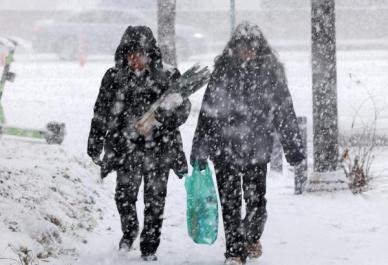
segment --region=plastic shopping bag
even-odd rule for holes
[[[187,194],[187,223],[189,236],[190,236],[196,244],[212,244],[216,241],[218,232],[218,202],[216,190],[213,181],[211,171],[208,165],[206,165],[206,169],[202,171],[199,168],[198,162],[196,162],[191,176],[187,176],[185,180],[185,186]]]

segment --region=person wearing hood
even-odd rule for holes
[[[292,101],[287,84],[284,68],[267,42],[258,26],[245,22],[237,26],[222,54],[216,58],[214,70],[205,92],[192,145],[191,160],[192,166],[197,160],[201,168],[205,167],[208,158],[213,162],[221,204],[226,240],[225,264],[236,265],[245,263],[247,258],[259,258],[262,253],[262,247],[260,241],[267,218],[266,205],[266,178],[267,164],[270,160],[275,132],[279,135],[287,161],[292,165],[297,165],[304,159],[302,142]],[[242,190],[246,206],[246,214],[243,220],[241,211],[242,203]]]
[[[143,260],[157,260],[156,253],[160,240],[168,177],[171,168],[180,179],[188,170],[187,162],[183,150],[181,134],[178,127],[185,122],[190,112],[191,105],[189,99],[183,99],[177,94],[170,94],[150,118],[142,122],[137,121],[163,93],[169,88],[169,84],[179,78],[180,74],[177,69],[167,69],[162,63],[162,55],[150,28],[143,26],[128,26],[115,53],[115,66],[107,70],[102,80],[100,90],[94,108],[94,115],[92,119],[87,150],[88,154],[97,165],[101,166],[101,177],[103,178],[112,171],[117,171],[117,181],[115,199],[120,216],[123,235],[119,243],[119,250],[129,250],[137,236],[139,232],[139,224],[137,216],[136,205],[139,189],[142,179],[144,183],[144,226],[140,236],[140,248]]]

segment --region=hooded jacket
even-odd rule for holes
[[[302,142],[292,101],[288,88],[283,66],[272,51],[262,34],[259,28],[248,23],[242,23],[235,30],[222,55],[216,59],[214,70],[204,96],[192,147],[191,160],[192,165],[195,160],[203,161],[209,158],[213,160],[221,159],[233,163],[243,164],[256,163],[266,163],[270,161],[275,133],[279,135],[287,161],[292,164],[298,163],[304,159]],[[242,45],[255,50],[256,58],[243,62],[235,54],[237,48]]]
[[[93,158],[99,157],[104,150],[102,178],[111,171],[124,167],[134,166],[147,160],[150,167],[155,166],[171,169],[180,177],[187,172],[187,162],[183,151],[182,140],[178,127],[185,122],[190,112],[191,104],[187,99],[174,110],[156,109],[155,118],[161,124],[153,129],[152,140],[145,140],[143,136],[129,137],[128,130],[139,117],[146,112],[153,103],[168,89],[169,84],[181,75],[177,69],[167,69],[163,67],[160,49],[156,46],[156,41],[150,29],[144,26],[129,26],[126,30],[115,53],[115,66],[107,70],[102,80],[100,90],[94,108],[94,115],[92,119],[88,142],[88,155]],[[143,74],[139,76],[129,70],[127,59],[128,52],[138,51],[140,48],[150,60],[147,68]]]

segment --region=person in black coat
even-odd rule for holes
[[[141,234],[140,247],[144,259],[156,259],[156,251],[159,246],[169,171],[171,168],[181,178],[188,172],[187,162],[183,150],[181,134],[178,127],[185,122],[190,112],[191,105],[188,99],[183,100],[178,94],[171,94],[147,121],[143,122],[137,121],[162,94],[169,88],[169,84],[181,76],[177,69],[166,69],[162,64],[161,54],[151,30],[144,26],[128,26],[115,53],[115,67],[108,69],[103,78],[98,96],[94,108],[94,116],[92,120],[88,143],[88,154],[96,164],[100,165],[102,178],[112,171],[117,171],[117,182],[115,198],[121,220],[123,235],[119,245],[120,249],[129,249],[136,238],[139,230],[139,226],[136,209],[136,204],[140,183],[144,179],[144,227]]]
[[[245,22],[237,27],[222,54],[215,61],[215,67],[204,96],[192,145],[191,160],[192,166],[197,160],[203,169],[207,159],[213,160],[221,203],[226,237],[226,264],[242,264],[248,256],[253,258],[261,256],[261,247],[260,240],[267,217],[265,196],[266,190],[266,176],[267,164],[270,160],[275,133],[279,135],[287,161],[292,165],[297,165],[305,158],[301,138],[291,97],[288,88],[284,69],[264,37],[258,26]],[[241,209],[242,201],[241,180],[246,204],[246,217],[241,220]]]

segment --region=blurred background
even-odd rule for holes
[[[157,18],[157,0],[114,0],[110,1],[104,0],[65,1],[53,0],[1,0],[0,5],[0,31],[1,35],[17,37],[25,40],[26,48],[30,51],[42,53],[53,53],[63,60],[76,59],[78,55],[80,44],[86,54],[112,54],[124,29],[130,24],[145,24],[156,30]],[[224,0],[177,0],[176,31],[178,58],[184,59],[188,57],[199,53],[220,51],[230,35],[230,1]],[[310,42],[311,20],[310,0],[245,0],[236,2],[236,21],[243,19],[259,24],[276,49],[309,49]],[[337,35],[338,49],[387,49],[388,21],[388,0],[336,0]]]

